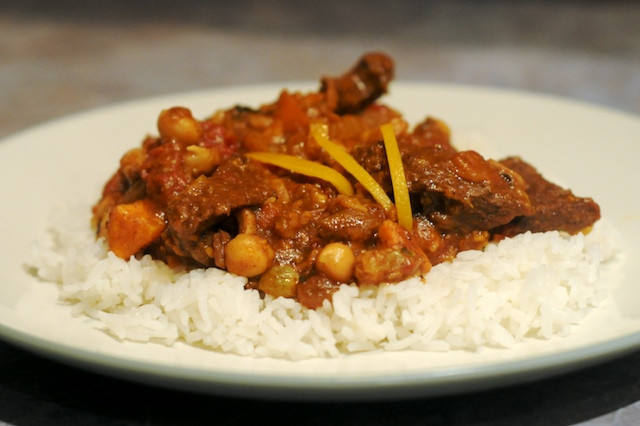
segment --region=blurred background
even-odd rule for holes
[[[226,2],[198,0],[76,0],[0,0],[0,137],[53,118],[94,107],[142,97],[203,88],[295,80],[316,81],[320,75],[340,73],[352,64],[366,50],[384,50],[396,60],[397,79],[476,84],[536,91],[585,100],[636,114],[640,113],[640,1],[573,1],[527,0],[511,1],[325,0],[237,0]]]

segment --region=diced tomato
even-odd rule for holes
[[[203,134],[201,146],[205,148],[216,148],[219,152],[222,160],[225,160],[235,152],[236,152],[239,146],[236,136],[230,131],[226,130],[224,126],[215,123],[211,120],[206,120],[202,122]]]
[[[283,90],[276,104],[275,117],[281,121],[285,132],[293,132],[301,128],[307,127],[309,122],[308,117],[306,112],[289,92]]]

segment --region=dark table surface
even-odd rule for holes
[[[279,0],[241,0],[226,3],[197,0],[80,1],[0,0],[0,136],[5,136],[41,122],[86,109],[142,97],[187,90],[271,81],[316,80],[320,74],[344,70],[364,51],[377,49],[389,52],[396,59],[398,79],[462,83],[536,91],[595,103],[640,115],[640,3],[636,1],[488,1],[456,0],[447,2],[400,0],[394,2],[327,0],[322,2]],[[640,424],[640,409],[633,405],[640,400],[640,352],[572,373],[499,389],[427,399],[334,403],[238,399],[155,388],[90,373],[45,359],[0,341],[0,422],[17,425],[206,424],[387,424],[577,424]]]
[[[636,419],[639,410],[634,407],[619,411],[640,399],[640,353],[633,353],[605,363],[564,375],[498,389],[440,397],[397,400],[393,399],[362,402],[324,402],[242,399],[216,395],[204,395],[148,386],[85,371],[37,356],[10,345],[0,342],[0,422],[18,425],[99,425],[211,424],[232,425],[260,424],[268,420],[272,424],[343,425],[451,425],[474,424],[497,425],[566,425],[586,422],[590,425],[614,424],[613,420]]]

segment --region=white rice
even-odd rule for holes
[[[475,350],[482,347],[508,348],[528,338],[548,338],[565,335],[608,295],[606,283],[598,279],[604,264],[615,257],[617,244],[614,230],[601,220],[588,235],[568,236],[558,232],[528,233],[490,245],[483,251],[461,252],[453,262],[436,265],[425,277],[410,279],[401,283],[376,287],[343,286],[321,309],[308,310],[292,299],[260,297],[257,291],[244,290],[245,279],[213,268],[178,274],[148,256],[124,261],[108,251],[104,241],[96,241],[89,225],[89,207],[80,205],[58,210],[46,240],[35,245],[31,264],[41,279],[59,284],[61,302],[73,304],[74,313],[94,318],[98,327],[120,339],[171,344],[180,341],[217,351],[250,356],[301,359],[315,357],[334,357],[347,353],[380,350],[397,351],[410,349],[424,351]]]

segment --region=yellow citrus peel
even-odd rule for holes
[[[384,142],[390,175],[392,183],[394,197],[397,213],[398,223],[407,230],[411,231],[413,226],[412,217],[412,212],[409,194],[401,156],[392,123],[387,123],[380,127]]]
[[[325,124],[313,123],[310,127],[311,134],[317,142],[325,151],[360,183],[385,210],[393,209],[393,203],[389,197],[382,188],[364,168],[340,145],[330,140],[328,136],[328,129]]]
[[[304,175],[321,179],[330,183],[337,189],[339,193],[346,195],[353,195],[353,189],[350,183],[344,176],[334,169],[330,167],[308,160],[290,155],[268,152],[250,152],[245,156],[257,161],[273,165]]]

